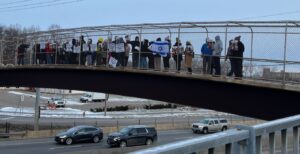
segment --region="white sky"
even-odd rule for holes
[[[20,5],[26,5],[28,6],[33,3],[45,3],[50,4],[54,1],[58,2],[56,3],[75,1],[73,0],[0,0],[0,24],[4,25],[19,24],[27,27],[33,25],[39,26],[42,30],[46,30],[51,24],[58,24],[65,28],[88,26],[93,26],[117,24],[147,23],[158,22],[202,21],[213,21],[236,20],[251,17],[256,17],[247,19],[248,20],[300,20],[300,0],[290,0],[286,1],[280,0],[223,0],[206,1],[198,0],[85,0],[75,3],[38,8],[23,10],[15,10],[18,5],[17,9],[21,9]],[[280,13],[293,12],[298,10],[299,12],[260,18],[258,17],[268,15],[274,15]],[[6,4],[8,3],[15,3],[13,4]]]

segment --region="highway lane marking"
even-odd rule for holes
[[[82,145],[75,145],[73,146],[66,146],[60,147],[56,147],[48,148],[51,150],[61,149],[70,148],[79,148],[84,146]]]
[[[0,142],[0,146],[20,146],[25,145],[29,145],[33,144],[31,145],[38,144],[53,143],[55,142],[52,141],[46,141],[42,142],[38,142],[24,143],[17,143],[19,142],[15,143],[6,144],[2,142],[1,144]]]
[[[175,140],[188,139],[195,138],[193,137],[177,137],[179,138],[175,138]]]

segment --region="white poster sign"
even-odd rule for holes
[[[97,50],[97,44],[92,44],[90,45],[91,51],[92,52],[96,52]]]
[[[80,46],[76,46],[78,47],[74,46],[74,51],[72,52],[76,53],[80,53]]]
[[[118,43],[116,46],[116,52],[118,53],[122,52],[126,52],[125,51],[124,43]]]
[[[111,57],[109,61],[109,65],[113,67],[114,68],[115,68],[118,62],[118,60],[112,57]]]

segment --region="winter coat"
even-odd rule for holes
[[[188,47],[187,45],[184,51],[185,57],[185,64],[187,68],[192,68],[192,62],[194,55],[194,49],[192,45],[188,45]]]
[[[202,55],[211,56],[213,51],[211,47],[209,47],[207,43],[206,43],[202,45],[201,51]]]

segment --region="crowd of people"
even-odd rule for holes
[[[115,67],[127,67],[130,54],[132,57],[132,67],[135,68],[159,70],[169,71],[170,66],[170,61],[171,57],[175,61],[177,73],[181,71],[181,65],[183,60],[188,73],[192,74],[192,64],[195,53],[193,45],[190,41],[186,41],[185,46],[181,43],[181,41],[178,37],[172,46],[170,37],[163,38],[165,39],[157,38],[156,41],[149,41],[147,38],[140,42],[140,38],[137,36],[133,41],[128,34],[124,38],[116,36],[115,38],[109,37],[106,39],[100,38],[94,43],[92,39],[85,39],[84,36],[80,36],[79,39],[72,39],[72,41],[61,44],[57,42],[52,42],[48,41],[44,43],[37,43],[32,46],[34,64],[77,64],[91,66],[103,66],[107,65]],[[214,40],[207,38],[201,49],[201,53],[203,60],[203,74],[211,74],[214,76],[221,76],[221,56],[223,49],[223,43],[219,35],[217,35]],[[244,44],[241,41],[241,36],[238,36],[230,41],[225,60],[230,59],[231,69],[228,74],[229,76],[242,77]],[[24,65],[24,57],[26,50],[29,46],[25,44],[21,44],[17,50],[18,65]],[[161,61],[163,61],[163,68],[161,68]]]

